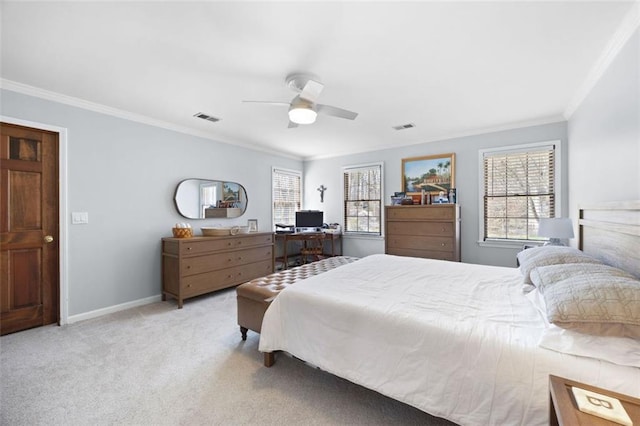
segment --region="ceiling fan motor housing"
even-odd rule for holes
[[[287,86],[291,89],[297,92],[302,92],[305,86],[309,80],[313,80],[320,83],[320,79],[316,76],[311,74],[299,73],[294,73],[288,75],[285,80]]]

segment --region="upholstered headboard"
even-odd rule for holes
[[[640,278],[640,200],[620,202],[611,202],[590,206],[581,206],[579,210],[579,248],[585,252],[599,259],[608,264],[625,270]]]

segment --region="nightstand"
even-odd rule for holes
[[[550,404],[550,419],[549,421],[551,426],[576,426],[580,425],[597,426],[619,426],[617,423],[589,414],[579,411],[575,402],[571,389],[572,386],[613,397],[619,400],[635,425],[640,425],[640,399],[621,394],[600,388],[556,376],[550,375],[549,380]]]

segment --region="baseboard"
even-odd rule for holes
[[[69,316],[67,323],[70,324],[81,321],[98,317],[109,314],[144,305],[161,301],[161,295],[157,295],[146,298],[137,300],[92,311],[76,315]]]

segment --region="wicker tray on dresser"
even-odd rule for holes
[[[460,209],[458,204],[441,204],[437,205],[386,206],[385,223],[386,234],[385,241],[385,253],[396,255],[456,261],[461,261],[460,248]]]
[[[217,237],[162,238],[162,276],[163,286],[162,297],[164,301],[168,295],[178,300],[178,308],[182,308],[184,299],[230,287],[273,273],[274,267],[273,233],[250,233]]]

